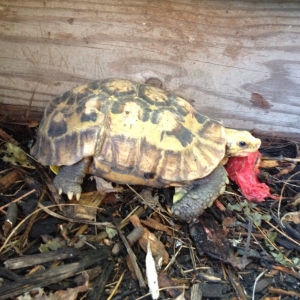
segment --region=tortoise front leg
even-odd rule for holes
[[[174,203],[171,210],[174,215],[180,219],[189,222],[203,213],[205,209],[211,206],[218,196],[224,192],[226,187],[226,183],[228,183],[227,173],[223,166],[218,166],[213,172],[204,178],[199,179],[192,182],[192,184],[185,188],[185,193],[181,199]],[[176,198],[176,194],[175,192],[174,198]]]
[[[81,186],[88,167],[92,158],[85,158],[74,164],[69,166],[65,166],[61,167],[60,171],[54,179],[54,185],[58,191],[59,195],[63,193],[67,194],[69,199],[71,200],[74,194],[79,201],[81,194],[81,190],[82,192]]]

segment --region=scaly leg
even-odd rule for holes
[[[224,192],[226,187],[226,183],[228,183],[227,173],[223,166],[218,166],[213,172],[204,178],[199,179],[192,182],[192,184],[185,188],[185,193],[181,199],[174,203],[171,210],[174,215],[180,219],[189,222],[203,213],[205,209],[211,206],[218,196]],[[176,191],[174,196],[176,199]]]
[[[71,200],[74,194],[79,201],[82,189],[81,186],[88,167],[92,158],[88,157],[83,159],[75,164],[68,166],[63,166],[57,175],[54,180],[54,185],[58,191],[59,195],[63,193],[67,194],[69,199]]]

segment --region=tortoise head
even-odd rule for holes
[[[258,150],[261,144],[261,140],[257,138],[254,137],[250,132],[246,131],[242,131],[231,129],[225,128],[226,134],[226,156],[245,156],[249,153],[254,152]]]

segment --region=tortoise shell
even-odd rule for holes
[[[121,79],[107,79],[80,86],[53,99],[46,108],[37,135],[37,140],[30,153],[40,162],[45,165],[72,165],[86,157],[93,157],[89,172],[114,182],[158,186],[179,186],[187,183],[192,180],[204,177],[213,171],[225,155],[226,140],[224,127],[218,122],[199,113],[184,99],[170,92],[147,85]]]

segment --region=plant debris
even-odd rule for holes
[[[66,196],[59,196],[53,185],[54,175],[50,168],[41,166],[29,157],[29,146],[35,134],[32,127],[12,124],[0,126],[0,220],[1,224],[0,263],[0,299],[156,299],[281,299],[295,299],[300,296],[300,211],[299,207],[300,191],[299,142],[269,138],[263,138],[261,163],[255,165],[256,156],[249,166],[247,177],[252,175],[258,187],[267,186],[270,191],[261,197],[253,197],[242,187],[232,181],[227,187],[226,192],[217,199],[216,203],[194,222],[190,224],[178,221],[170,212],[173,189],[144,189],[140,186],[118,186],[104,183],[100,180],[90,180],[92,176],[86,176],[80,201],[69,201]],[[98,191],[100,184],[106,186],[106,194]],[[150,297],[147,279],[153,284]],[[276,201],[269,195],[277,195]]]

